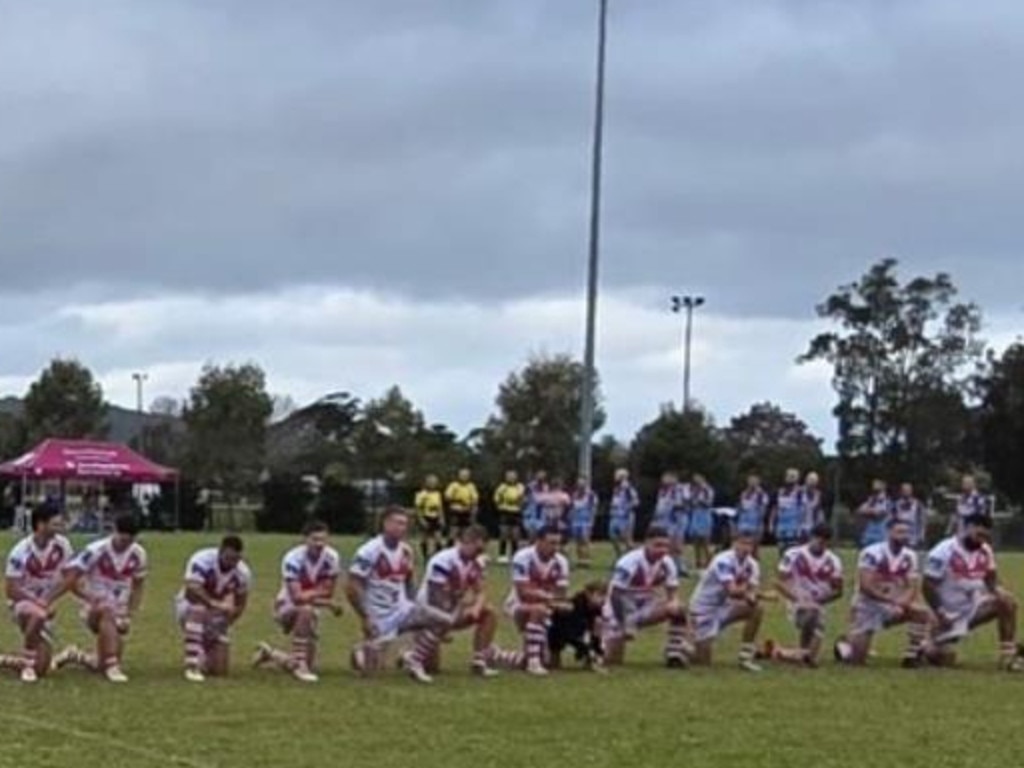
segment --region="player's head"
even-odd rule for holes
[[[534,474],[534,482],[541,484],[548,482],[548,473],[544,470],[537,470]]]
[[[747,477],[747,485],[748,489],[755,489],[761,485],[761,478],[759,474],[755,472],[750,472]]]
[[[811,529],[809,544],[811,549],[818,555],[829,547],[832,537],[832,528],[826,523],[819,523]]]
[[[673,471],[666,471],[662,473],[661,480],[662,485],[666,485],[665,486],[674,484],[678,482],[678,474]]]
[[[45,502],[34,509],[32,513],[32,529],[35,536],[42,539],[48,540],[61,531],[61,517],[59,508],[54,504],[49,502]]]
[[[991,520],[987,515],[981,514],[972,514],[964,518],[964,528],[961,537],[961,541],[966,550],[973,551],[978,549],[991,539]]]
[[[607,593],[607,584],[603,581],[595,580],[589,582],[584,585],[583,592],[586,596],[589,603],[593,608],[599,608],[604,604]]]
[[[545,526],[538,532],[535,546],[538,553],[544,558],[550,558],[561,548],[562,538],[560,531],[555,526]]]
[[[741,557],[746,557],[752,555],[755,550],[757,543],[756,537],[752,533],[740,531],[733,538],[732,548],[737,555]]]
[[[394,542],[400,541],[404,539],[407,533],[409,524],[409,520],[407,512],[403,508],[396,506],[389,506],[384,512],[381,525],[384,538]]]
[[[965,474],[961,480],[961,488],[964,493],[973,493],[976,489],[976,480],[974,476],[970,474]]]
[[[876,494],[884,494],[887,490],[887,484],[884,480],[876,478],[876,479],[872,481],[872,491]]]
[[[507,470],[504,475],[506,484],[512,485],[518,483],[518,473],[514,470]]]
[[[482,525],[474,524],[465,528],[460,534],[459,539],[458,548],[461,556],[468,560],[475,559],[485,552],[488,539],[487,531]]]
[[[905,482],[900,485],[899,493],[902,498],[912,498],[914,494],[914,487],[910,482]]]
[[[318,520],[312,520],[307,522],[302,531],[305,543],[309,550],[317,556],[327,545],[329,535],[329,528],[325,522]]]
[[[699,485],[705,485],[707,481],[705,476],[703,474],[695,472],[692,476],[692,483]]]
[[[576,481],[576,489],[581,492],[588,490],[589,484],[587,478],[583,476],[579,476]]]
[[[437,489],[439,485],[439,481],[437,475],[433,474],[428,474],[425,478],[424,484],[426,488],[432,490]]]
[[[218,551],[218,558],[222,571],[229,571],[235,568],[242,559],[244,548],[243,540],[238,535],[227,535],[221,541]]]
[[[550,484],[551,489],[556,490],[564,490],[564,482],[563,478],[559,476],[555,476],[555,477],[551,479]]]
[[[139,527],[134,515],[128,513],[119,514],[115,519],[114,524],[114,532],[112,536],[112,543],[115,550],[122,551],[128,548],[135,540],[139,531]]]
[[[459,470],[457,476],[459,483],[467,483],[471,480],[472,474],[470,469],[464,467]]]
[[[623,483],[629,481],[629,471],[624,468],[615,469],[614,478],[615,483]]]
[[[899,552],[910,544],[911,538],[911,531],[908,524],[895,518],[891,518],[887,524],[888,538],[888,542],[891,549],[895,552]]]
[[[785,473],[785,483],[788,485],[796,485],[799,481],[800,475],[800,471],[795,468],[788,468]]]
[[[670,535],[666,529],[659,526],[652,526],[648,528],[645,538],[645,553],[649,560],[653,562],[661,558],[670,553],[672,544]]]
[[[805,486],[810,488],[814,488],[818,487],[820,483],[820,479],[819,475],[815,472],[811,471],[806,475],[805,480]]]

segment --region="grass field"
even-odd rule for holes
[[[119,688],[73,669],[28,688],[10,677],[0,680],[0,766],[112,766],[259,767],[300,768],[349,763],[387,766],[625,766],[700,765],[818,767],[875,764],[882,766],[1019,766],[1024,747],[1020,718],[1024,703],[1024,681],[994,671],[994,637],[988,628],[966,645],[964,670],[903,671],[894,662],[903,637],[886,637],[870,670],[837,669],[830,664],[816,671],[775,667],[756,677],[733,669],[735,639],[731,631],[712,670],[669,672],[658,664],[662,634],[654,632],[631,647],[629,665],[605,678],[572,670],[542,681],[512,674],[483,682],[466,673],[467,636],[446,647],[445,672],[432,687],[420,687],[393,671],[373,680],[358,680],[347,669],[347,653],[357,627],[351,616],[323,622],[323,676],[319,686],[303,686],[276,672],[248,669],[249,650],[258,639],[279,637],[269,615],[280,555],[292,541],[284,537],[249,537],[247,554],[256,576],[255,595],[235,635],[235,675],[197,687],[181,680],[179,639],[170,608],[188,554],[210,540],[196,535],[151,535],[144,541],[150,552],[151,574],[144,612],[134,626],[125,667],[132,682]],[[60,641],[87,640],[70,602],[61,607]],[[1024,587],[1024,557],[1007,555],[1002,562],[1007,584]],[[770,606],[766,635],[789,639],[780,606]],[[508,581],[502,568],[491,575],[495,601],[503,597]],[[16,648],[17,638],[12,626],[0,629],[0,648]],[[350,555],[356,542],[344,541],[340,549]],[[845,611],[836,607],[833,624],[837,628]],[[610,565],[610,551],[601,550],[603,568]],[[513,641],[507,625],[501,637]]]

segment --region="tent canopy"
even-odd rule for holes
[[[0,476],[39,479],[109,480],[140,483],[160,483],[174,481],[178,474],[176,470],[159,465],[120,444],[81,440],[48,439],[16,459],[0,464]]]

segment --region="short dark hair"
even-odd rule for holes
[[[226,549],[241,553],[244,551],[244,547],[243,540],[238,535],[227,535],[222,538],[220,545],[220,549]]]
[[[811,537],[818,538],[828,541],[832,539],[832,527],[828,524],[823,522],[815,525],[811,531]]]
[[[309,521],[303,526],[302,535],[305,537],[318,533],[326,533],[330,530],[324,521],[315,519]]]
[[[647,528],[645,539],[649,540],[657,538],[670,538],[670,535],[667,529],[658,525],[652,525]]]
[[[139,531],[139,526],[135,516],[129,513],[122,513],[115,518],[114,525],[114,532],[127,535],[135,537]]]
[[[489,537],[487,530],[484,526],[477,524],[472,524],[463,529],[460,537],[460,541],[473,541],[486,542]]]
[[[964,517],[964,525],[981,527],[987,529],[992,529],[992,521],[989,515],[981,513],[974,513]]]
[[[383,522],[397,516],[403,516],[408,517],[409,513],[405,508],[397,505],[389,505],[384,511],[381,520]]]
[[[545,525],[536,533],[539,540],[556,534],[560,539],[562,536],[562,532],[557,525]]]
[[[59,515],[60,511],[54,504],[47,502],[38,506],[33,510],[31,520],[33,532],[37,530],[42,526],[46,524]]]

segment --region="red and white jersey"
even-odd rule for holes
[[[696,614],[712,612],[726,605],[729,599],[729,590],[736,587],[751,587],[756,589],[760,584],[760,565],[751,555],[740,559],[734,550],[730,549],[715,556],[703,574],[690,600],[690,610]]]
[[[525,586],[551,594],[568,589],[570,581],[570,569],[568,560],[563,554],[556,552],[547,560],[542,559],[534,545],[523,549],[516,553],[512,561],[512,573],[513,587],[508,600],[517,605],[520,601],[516,586]]]
[[[816,556],[809,544],[789,549],[782,557],[778,566],[779,576],[786,581],[788,589],[799,599],[820,603],[833,595],[842,584],[843,576],[843,567],[840,559],[833,551],[826,549]]]
[[[127,608],[133,584],[146,578],[148,571],[148,560],[146,550],[139,544],[134,542],[119,553],[114,547],[112,536],[93,542],[77,554],[67,568],[79,571],[82,575],[84,591],[93,599],[111,603],[118,608]]]
[[[479,590],[483,586],[485,570],[485,559],[481,557],[467,559],[462,556],[457,546],[448,548],[437,553],[428,561],[423,581],[416,599],[422,604],[428,604],[431,587],[440,588],[445,596],[443,604],[438,606],[445,610],[453,610],[465,595]]]
[[[200,549],[190,557],[186,566],[184,578],[185,583],[200,585],[212,599],[220,601],[228,597],[247,595],[251,589],[252,579],[251,570],[245,562],[241,561],[234,567],[226,571],[222,570],[219,550],[214,547]],[[184,598],[184,589],[179,594],[179,598]]]
[[[652,560],[647,555],[646,548],[638,547],[621,557],[615,565],[610,585],[612,589],[626,594],[636,600],[645,600],[651,598],[662,588],[677,589],[680,583],[677,565],[669,555]]]
[[[375,618],[391,615],[397,606],[409,601],[408,586],[414,576],[414,554],[408,543],[399,540],[392,548],[388,546],[383,536],[377,536],[364,544],[358,549],[349,570],[349,574],[365,581],[364,600],[364,609],[370,617]]]
[[[938,582],[938,592],[943,610],[953,613],[960,613],[975,605],[978,599],[987,593],[986,579],[996,573],[996,560],[990,545],[984,544],[974,552],[966,549],[957,537],[950,537],[940,542],[928,555],[924,573],[925,577]]]
[[[37,599],[44,598],[63,581],[63,573],[73,556],[73,550],[70,543],[65,537],[58,535],[48,541],[44,547],[39,548],[31,535],[23,539],[9,552],[5,574],[7,579],[20,580],[22,589]]]
[[[892,552],[887,540],[865,547],[860,553],[858,560],[858,572],[872,572],[880,589],[894,594],[905,590],[919,574],[918,557],[910,547],[905,547],[898,553]],[[872,599],[860,594],[859,589],[855,595],[854,600],[868,600]]]
[[[315,558],[306,545],[302,544],[290,550],[282,559],[282,586],[277,597],[277,603],[286,605],[291,603],[289,584],[296,584],[300,590],[309,590],[326,587],[337,580],[341,572],[341,560],[337,551],[331,547],[324,547]]]

